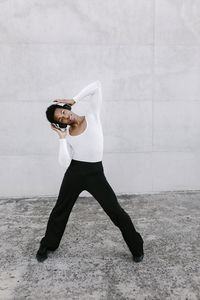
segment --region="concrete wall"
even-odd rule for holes
[[[58,138],[56,133],[50,129],[50,124],[46,121],[45,112],[48,101],[57,98],[70,98],[87,84],[96,79],[101,80],[103,88],[103,98],[102,119],[104,135],[104,156],[103,160],[105,172],[110,183],[116,193],[140,193],[177,190],[193,190],[200,188],[200,54],[200,1],[194,0],[62,0],[8,0],[0,2],[0,65],[1,137],[0,158],[1,170],[0,197],[25,197],[37,195],[57,195],[64,172],[57,162],[58,146]],[[74,107],[75,112],[82,112],[81,103]]]

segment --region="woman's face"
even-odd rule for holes
[[[76,115],[71,111],[67,109],[63,108],[56,108],[54,112],[54,119],[55,121],[60,123],[63,124],[71,124],[75,121],[76,117]]]

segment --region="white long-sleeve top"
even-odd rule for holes
[[[79,161],[96,162],[101,161],[103,157],[103,132],[100,118],[100,114],[102,102],[102,94],[101,83],[98,79],[97,81],[91,83],[85,87],[76,95],[73,98],[75,102],[79,102],[87,96],[89,96],[90,105],[85,117],[87,124],[86,129],[80,134],[75,136],[71,136],[69,132],[69,126],[67,126],[67,134],[66,138],[59,139],[59,149],[58,160],[60,165],[66,168],[68,167],[72,159],[79,160]]]

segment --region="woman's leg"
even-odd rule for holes
[[[115,225],[119,228],[126,243],[133,256],[139,256],[144,254],[143,249],[143,240],[139,232],[136,231],[130,217],[120,205],[114,192],[112,188],[108,182],[103,171],[100,171],[92,174],[89,174],[86,178],[86,189],[99,203]]]
[[[50,214],[47,225],[45,235],[41,240],[40,243],[45,246],[54,251],[59,245],[62,237],[72,209],[79,195],[83,189],[83,179],[80,174],[73,173],[69,168],[65,173],[62,182],[57,200],[57,201]]]

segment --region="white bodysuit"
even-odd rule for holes
[[[101,122],[100,117],[100,113],[102,102],[102,97],[101,82],[98,80],[88,85],[84,88],[75,96],[73,98],[75,102],[79,102],[87,96],[91,97],[90,98],[90,105],[89,109],[85,115],[87,125],[84,131],[80,134],[72,137],[69,133],[69,124],[67,127],[67,134],[66,138],[59,139],[59,151],[58,158],[59,164],[66,168],[70,165],[71,159],[82,161],[91,162],[95,162],[102,161],[103,155],[103,134]]]

